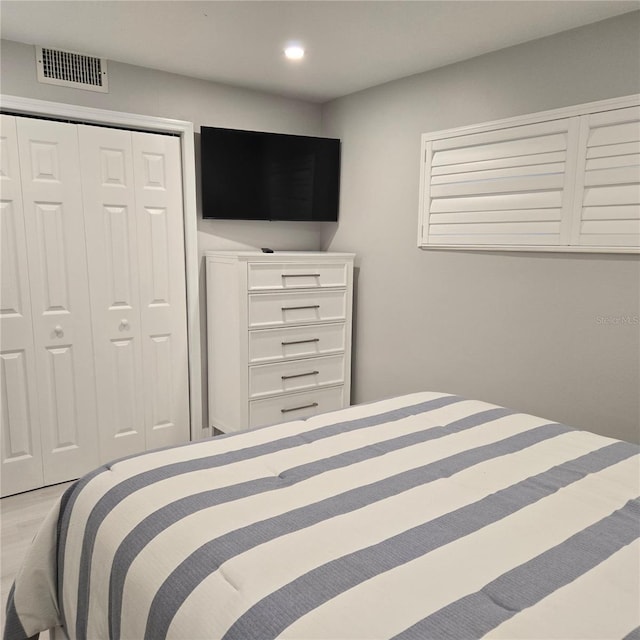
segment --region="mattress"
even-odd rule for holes
[[[440,393],[425,392],[354,407],[314,417],[134,456],[102,467],[71,485],[44,522],[18,575],[7,604],[5,639],[28,638],[47,628],[61,628],[69,638],[157,639],[223,638],[227,640],[297,639],[558,638],[640,638],[640,447],[483,402]]]

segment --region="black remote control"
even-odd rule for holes
[[[265,248],[267,247],[263,248],[260,250],[264,253],[274,253],[274,250],[270,248]]]

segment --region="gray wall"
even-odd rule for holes
[[[514,253],[419,250],[417,246],[420,133],[427,132],[640,92],[640,13],[630,14],[370,89],[329,103],[323,110],[323,133],[342,138],[342,183],[340,223],[323,229],[323,249],[356,251],[358,268],[354,362],[354,400],[359,402],[422,389],[447,391],[494,402],[615,437],[639,441],[640,326],[625,323],[625,316],[639,316],[640,264],[637,256]]]
[[[201,125],[206,125],[311,135],[321,135],[321,106],[254,91],[204,81],[136,66],[108,61],[109,93],[101,93],[37,83],[34,46],[2,40],[0,52],[1,92],[5,94],[111,110],[182,120],[193,122],[197,134]],[[216,249],[239,249],[272,246],[284,249],[318,249],[320,242],[320,225],[316,224],[223,222],[199,220],[199,245],[201,250]],[[200,139],[196,134],[196,147]]]
[[[108,61],[109,90],[107,94],[37,83],[34,46],[2,40],[0,62],[1,90],[3,94],[194,122],[196,133],[196,151],[199,151],[199,130],[201,125],[219,126],[319,136],[321,132],[321,106],[239,88],[222,85],[130,65]],[[320,224],[309,223],[218,221],[202,220],[198,212],[198,253],[214,249],[253,249],[266,246],[282,249],[316,250],[320,248]],[[207,425],[205,304],[201,308],[203,403],[203,426]],[[200,295],[204,302],[204,266],[200,259]]]
[[[639,314],[640,265],[636,256],[519,254],[425,251],[416,248],[420,133],[639,92],[639,14],[628,15],[388,84],[332,102],[324,107],[123,64],[109,63],[110,93],[106,95],[36,83],[33,47],[2,40],[0,90],[7,94],[192,121],[197,126],[212,125],[307,134],[339,135],[344,141],[340,224],[199,222],[199,250],[271,246],[278,248],[346,250],[358,252],[354,378],[354,401],[364,401],[422,389],[437,389],[489,400],[613,436],[638,441],[640,329],[620,322],[623,316]]]

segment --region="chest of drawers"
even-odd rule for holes
[[[350,405],[351,327],[354,254],[314,252],[278,252],[271,254],[256,252],[215,251],[206,253],[209,426],[226,433],[301,418]]]

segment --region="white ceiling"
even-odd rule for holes
[[[513,1],[481,0],[277,1],[104,0],[56,1],[1,0],[0,9],[2,39],[71,50],[123,62],[318,102],[323,102],[359,90],[489,52],[604,19],[640,8],[638,0],[551,0]],[[299,41],[308,49],[304,61],[288,62],[281,52],[289,41]]]

